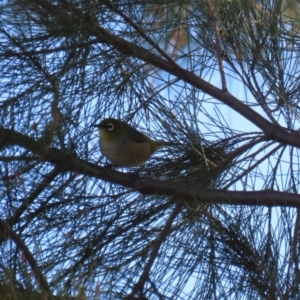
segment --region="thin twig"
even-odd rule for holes
[[[3,234],[3,235],[8,236],[14,241],[16,245],[20,250],[28,262],[31,267],[31,268],[34,273],[38,283],[43,291],[47,293],[47,295],[50,299],[52,298],[52,294],[50,288],[37,263],[35,259],[30,251],[19,235],[15,233],[12,229],[4,220],[0,219],[0,230],[2,230]]]
[[[56,165],[52,170],[45,175],[44,174],[44,178],[36,188],[32,191],[30,195],[24,199],[23,199],[22,203],[15,211],[14,215],[9,218],[7,223],[11,226],[12,226],[17,222],[19,221],[20,217],[29,207],[38,196],[44,191],[60,172],[60,168]]]
[[[216,11],[210,0],[206,0],[207,5],[209,9],[209,11],[213,21],[215,34],[215,45],[217,54],[217,58],[220,72],[222,86],[222,90],[224,91],[228,91],[224,68],[223,63],[221,46],[220,37],[220,31],[218,23],[218,19],[217,16]]]
[[[173,59],[166,54],[157,44],[157,43],[147,36],[143,30],[142,27],[133,22],[133,20],[126,15],[121,11],[114,5],[108,0],[104,1],[103,1],[107,6],[109,8],[120,16],[131,26],[152,46],[170,63],[175,67],[179,67],[178,66]]]
[[[299,241],[300,223],[300,209],[297,209],[297,214],[294,229],[294,235],[292,240],[291,259],[291,263],[293,263],[295,267],[295,272],[296,274],[299,273],[299,263],[298,252],[297,250],[299,245]]]
[[[134,299],[135,294],[139,292],[141,294],[142,294],[144,286],[149,277],[149,274],[152,266],[156,258],[157,258],[158,252],[161,246],[166,239],[171,228],[173,222],[179,213],[182,206],[182,205],[178,200],[175,207],[169,217],[169,218],[166,223],[165,226],[161,232],[159,237],[157,241],[153,244],[152,251],[150,255],[149,259],[144,268],[144,270],[141,275],[138,281],[133,288],[133,289],[130,295],[129,295],[125,298],[126,300],[133,299]]]
[[[243,177],[247,174],[248,174],[260,164],[266,159],[268,158],[274,153],[282,147],[283,147],[280,143],[278,146],[273,149],[273,150],[269,152],[260,159],[256,161],[253,165],[248,167],[245,171],[240,174],[234,180],[232,179],[229,184],[228,184],[222,189],[227,190],[230,186],[234,186],[232,185],[237,182]],[[261,150],[262,149],[258,150],[261,151]],[[250,154],[253,155],[255,154]]]

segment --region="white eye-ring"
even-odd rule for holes
[[[115,127],[114,126],[112,123],[109,123],[109,125],[108,123],[106,127],[108,131],[113,131]]]

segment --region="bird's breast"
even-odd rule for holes
[[[106,157],[112,162],[118,166],[129,167],[137,166],[142,165],[150,158],[151,152],[151,148],[149,143],[145,142],[140,143],[129,140],[126,138],[122,138],[116,141],[106,141],[100,140],[100,147],[102,154]]]

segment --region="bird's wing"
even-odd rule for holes
[[[132,140],[138,143],[149,142],[153,141],[149,138],[149,137],[135,129],[136,128],[130,127],[129,128],[127,132],[127,137]]]

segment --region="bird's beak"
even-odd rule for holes
[[[92,124],[93,127],[97,127],[97,128],[101,127],[100,124]]]

